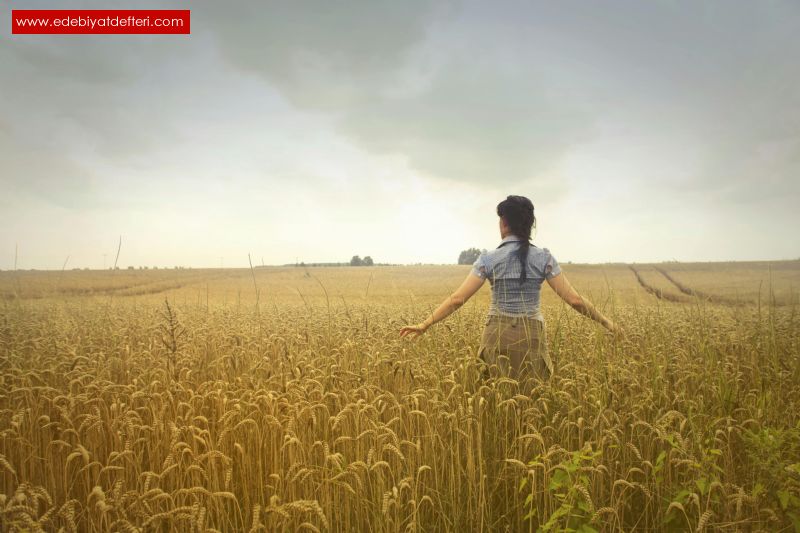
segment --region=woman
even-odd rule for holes
[[[501,375],[518,379],[532,375],[542,379],[548,378],[553,372],[553,365],[547,351],[543,319],[540,309],[540,291],[542,282],[546,280],[552,289],[571,307],[601,324],[610,331],[616,333],[620,331],[616,325],[576,292],[547,248],[538,248],[530,243],[532,229],[535,225],[534,206],[528,198],[521,196],[509,196],[497,206],[501,243],[496,250],[482,253],[474,264],[470,273],[458,289],[440,304],[428,318],[420,324],[403,327],[400,331],[401,337],[422,335],[433,324],[442,320],[460,307],[479,290],[488,278],[492,288],[492,298],[478,355],[489,365],[491,375]]]

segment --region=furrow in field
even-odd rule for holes
[[[663,290],[653,286],[646,281],[638,270],[631,265],[629,267],[634,274],[638,282],[645,291],[659,299],[667,301],[683,303],[687,301],[684,297]]]
[[[744,305],[745,302],[735,299],[712,294],[694,289],[685,285],[677,280],[662,268],[656,266],[655,269],[659,272],[671,283],[684,294],[706,300],[710,302],[728,305]]]

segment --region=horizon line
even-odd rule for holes
[[[98,272],[115,271],[176,270],[251,270],[250,265],[225,267],[215,266],[191,266],[179,265],[169,266],[130,265],[122,267],[95,268],[91,267],[47,268],[32,268],[0,269],[0,273],[27,272],[59,272],[94,271]],[[560,265],[581,266],[620,265],[688,264],[714,264],[737,263],[769,263],[800,262],[800,257],[789,259],[742,259],[681,261],[675,260],[645,261],[599,261],[595,262],[559,261]],[[282,268],[346,268],[397,267],[432,266],[448,266],[467,267],[471,264],[424,262],[402,263],[383,263],[377,262],[372,265],[352,265],[348,262],[302,262],[298,263],[267,264],[253,265],[251,269]]]

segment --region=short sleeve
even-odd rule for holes
[[[490,273],[490,268],[488,262],[486,252],[482,252],[479,256],[477,260],[473,264],[471,272],[482,279],[487,279]]]
[[[561,273],[561,268],[557,261],[547,248],[544,248],[545,256],[546,260],[544,270],[544,274],[546,279],[550,279],[556,276]]]

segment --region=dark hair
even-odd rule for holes
[[[525,281],[527,277],[527,258],[530,245],[531,233],[536,224],[536,219],[534,215],[534,207],[531,201],[524,196],[510,195],[497,205],[497,215],[503,219],[514,235],[520,238],[520,246],[517,252],[520,261],[521,269],[521,280]]]

